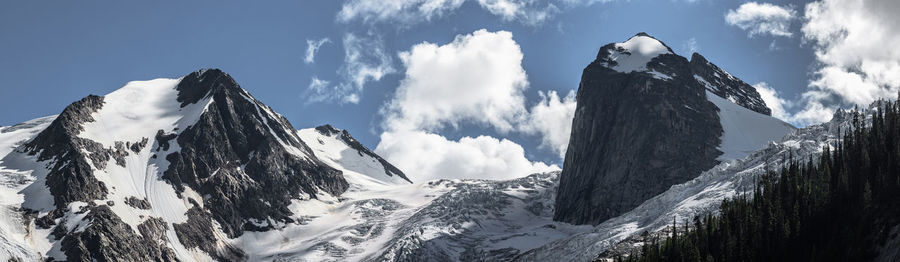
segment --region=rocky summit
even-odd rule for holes
[[[577,106],[564,167],[560,177],[560,186],[556,201],[555,220],[577,224],[597,224],[630,210],[674,185],[688,181],[719,163],[723,156],[741,155],[746,150],[762,148],[770,140],[777,141],[793,127],[768,116],[770,111],[753,87],[734,77],[695,53],[690,60],[676,54],[667,45],[645,33],[640,33],[623,42],[607,44],[600,49],[595,60],[584,69],[577,95]],[[758,120],[768,132],[756,143],[736,145],[734,128],[746,121],[732,119],[736,117]]]

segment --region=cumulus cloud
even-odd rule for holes
[[[559,155],[560,159],[564,158],[568,144],[571,131],[572,121],[574,117],[576,107],[575,92],[571,91],[561,99],[555,91],[550,91],[546,93],[540,92],[541,101],[531,108],[528,120],[521,127],[522,131],[532,134],[539,134],[543,137],[540,147],[550,149],[554,151]]]
[[[523,92],[528,86],[527,76],[521,65],[523,54],[510,33],[505,31],[492,32],[479,30],[470,34],[457,36],[452,42],[442,45],[422,43],[399,55],[407,71],[392,99],[382,108],[384,132],[375,151],[413,176],[430,178],[462,178],[505,179],[524,176],[536,172],[557,170],[558,166],[529,160],[521,146],[511,140],[484,136],[466,136],[454,141],[438,134],[440,130],[458,127],[463,124],[476,124],[504,133],[521,131],[542,136],[547,147],[558,151],[559,140],[566,140],[557,129],[571,127],[558,127],[556,117],[568,118],[570,126],[571,118],[566,111],[574,102],[574,94],[562,99],[554,92],[542,94],[542,101],[532,108],[533,115],[526,110]]]
[[[458,140],[449,140],[441,135],[419,131],[404,131],[400,132],[386,132],[381,135],[381,140],[376,149],[377,153],[396,165],[418,181],[442,178],[465,178],[498,180],[516,178],[539,172],[546,172],[560,169],[555,165],[548,165],[541,162],[532,162],[525,157],[523,148],[515,142],[505,139],[499,139],[488,136],[464,137]]]
[[[310,64],[314,62],[314,59],[317,52],[320,47],[327,43],[331,42],[329,38],[321,38],[323,39],[315,40],[307,40],[307,47],[306,54],[304,60],[305,63]]]
[[[730,10],[725,14],[725,19],[728,24],[735,26],[748,31],[748,36],[752,37],[756,35],[766,35],[791,37],[790,27],[791,21],[796,18],[796,12],[791,6],[780,6],[767,3],[748,2],[741,5],[735,10]]]
[[[833,93],[840,97],[844,102],[862,105],[870,103],[876,99],[895,96],[900,86],[900,48],[900,26],[900,2],[892,0],[844,0],[840,1],[827,0],[811,3],[806,6],[805,23],[802,28],[804,38],[814,43],[816,59],[822,64],[816,72],[816,79],[809,84],[818,91],[823,91]]]
[[[377,36],[371,35],[359,35],[351,33],[346,33],[342,40],[344,51],[344,62],[338,72],[342,79],[340,83],[329,86],[322,86],[316,85],[316,89],[308,89],[308,102],[321,102],[358,103],[366,84],[373,81],[378,81],[386,75],[397,72],[393,65],[393,58],[385,51],[383,40]]]
[[[812,124],[830,120],[834,111],[842,105],[857,105],[864,106],[880,98],[894,98],[900,90],[900,49],[894,47],[900,46],[900,16],[895,15],[900,11],[900,2],[892,0],[823,0],[807,4],[805,8],[804,23],[801,30],[804,40],[812,44],[817,62],[807,91],[802,94],[800,111],[791,116],[793,122],[802,125]]]
[[[518,44],[513,39],[511,33],[506,31],[490,32],[483,29],[467,35],[459,35],[451,43],[439,46],[428,42],[415,45],[410,51],[400,53],[400,58],[406,69],[405,77],[397,89],[394,97],[385,108],[386,114],[385,129],[404,130],[423,130],[434,131],[448,126],[455,127],[465,121],[469,121],[490,126],[501,132],[507,132],[515,129],[515,124],[525,113],[523,90],[528,87],[527,75],[521,65],[523,55]]]
[[[356,20],[365,23],[393,23],[407,26],[418,23],[431,21],[432,19],[439,18],[460,8],[467,0],[393,0],[389,1],[377,0],[352,0],[345,3],[337,15],[338,21],[347,22]],[[475,0],[476,4],[488,12],[506,21],[517,21],[531,25],[537,25],[552,18],[559,10],[556,5],[547,1],[531,0]],[[591,4],[597,1],[564,0],[565,4]]]

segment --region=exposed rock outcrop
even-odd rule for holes
[[[556,201],[555,220],[577,224],[597,224],[631,209],[672,186],[689,180],[718,164],[717,157],[723,153],[716,148],[722,143],[723,128],[718,115],[719,109],[707,99],[706,90],[711,89],[694,75],[720,75],[723,84],[710,92],[735,96],[732,101],[741,101],[758,112],[768,114],[768,110],[752,87],[729,85],[740,82],[696,54],[693,62],[675,54],[663,43],[642,32],[623,43],[611,43],[601,48],[596,59],[584,69],[577,95],[578,101],[564,167],[560,179],[560,188]]]
[[[754,87],[728,73],[709,61],[704,57],[697,53],[693,53],[690,62],[690,67],[695,79],[705,86],[711,92],[723,98],[728,99],[736,104],[759,113],[766,115],[771,115],[771,110],[766,105],[759,94]]]
[[[107,206],[90,207],[88,213],[85,217],[85,223],[90,223],[81,232],[77,226],[72,232],[68,232],[66,237],[62,239],[62,250],[69,261],[177,261],[175,254],[162,243],[160,238],[161,234],[152,232],[159,232],[159,226],[164,228],[165,224],[150,222],[156,220],[148,220],[140,226],[143,235],[137,235],[131,227],[125,223]]]
[[[93,141],[81,138],[77,136],[83,129],[82,124],[94,121],[91,115],[103,106],[103,97],[91,95],[69,105],[63,111],[45,130],[41,132],[31,141],[24,145],[22,150],[31,155],[37,154],[39,161],[56,160],[51,163],[50,170],[47,176],[46,184],[54,198],[54,202],[57,208],[65,208],[67,204],[76,201],[87,202],[96,199],[103,199],[107,193],[107,189],[103,182],[97,180],[93,175],[90,161],[94,164],[104,165],[109,158],[102,145]]]

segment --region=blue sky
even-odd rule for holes
[[[821,119],[799,117],[813,97],[824,112],[836,106],[865,103],[870,96],[854,97],[851,90],[812,86],[810,82],[834,83],[819,70],[831,66],[862,75],[862,83],[873,82],[877,91],[894,91],[898,83],[874,77],[878,72],[851,69],[865,63],[815,56],[816,51],[830,51],[827,21],[811,23],[836,16],[840,3],[824,0],[811,18],[806,10],[809,3],[802,1],[774,1],[742,11],[743,21],[727,21],[726,13],[740,11],[746,1],[680,0],[651,1],[509,0],[397,0],[398,10],[385,9],[383,1],[354,0],[350,1],[276,1],[263,3],[203,1],[172,2],[70,1],[59,2],[7,1],[0,3],[0,126],[58,113],[68,104],[89,94],[105,95],[132,80],[179,77],[200,68],[217,67],[231,74],[247,91],[288,118],[297,129],[329,123],[349,131],[365,145],[376,149],[390,126],[388,108],[405,79],[412,79],[408,69],[401,52],[416,57],[413,47],[427,42],[439,46],[449,45],[459,36],[464,38],[483,28],[491,36],[498,32],[509,32],[522,57],[520,65],[528,82],[519,87],[526,116],[551,89],[563,97],[578,86],[582,69],[593,60],[600,45],[623,41],[638,32],[648,32],[687,58],[693,50],[750,84],[766,83],[785,103],[785,119],[801,126]],[[464,115],[436,119],[438,126],[420,127],[416,130],[439,136],[451,143],[484,135],[499,141],[484,142],[498,144],[505,139],[523,148],[526,160],[561,165],[559,153],[546,143],[548,133],[520,128],[504,130],[495,123]],[[318,48],[312,63],[304,62],[309,41],[330,39]],[[360,71],[353,68],[376,69],[378,76],[354,82]],[[309,90],[313,78],[329,82],[317,92]],[[439,2],[439,11],[424,13],[422,5]],[[477,168],[465,171],[477,175],[504,169]],[[490,4],[520,4],[514,13]],[[353,48],[362,56],[357,60],[348,59],[348,48]],[[341,10],[370,10],[348,18]],[[893,31],[896,20],[876,21]],[[780,17],[772,8],[791,11]],[[781,32],[771,30],[772,25],[785,26]],[[397,161],[423,162],[396,156]],[[898,61],[893,57],[887,57],[889,67]],[[885,2],[888,12],[898,6]],[[392,154],[383,144],[379,151]],[[350,93],[358,99],[345,99]]]

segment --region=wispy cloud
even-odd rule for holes
[[[329,97],[331,93],[331,90],[329,90],[330,85],[330,81],[324,80],[317,77],[313,76],[307,88],[306,95],[307,99],[307,103],[323,101]]]
[[[315,86],[311,84],[307,91],[308,97],[308,102],[332,102],[357,104],[360,99],[367,83],[380,80],[386,75],[397,72],[393,65],[393,60],[384,47],[383,39],[376,35],[359,35],[351,33],[346,33],[342,40],[344,51],[344,64],[338,69],[338,74],[341,78],[341,82],[331,86],[321,85],[321,81]]]
[[[314,59],[316,54],[320,47],[321,47],[325,44],[331,42],[329,38],[321,38],[323,39],[315,40],[307,40],[307,48],[304,60],[305,63],[309,64],[314,63]]]
[[[689,56],[695,52],[698,51],[699,46],[696,40],[696,38],[692,37],[691,37],[683,43],[683,49],[687,52],[685,53]]]
[[[352,0],[345,3],[337,15],[337,20],[345,23],[353,21],[360,21],[367,24],[384,23],[390,23],[403,26],[410,26],[420,23],[431,21],[452,13],[460,8],[468,0],[396,0],[392,1],[374,0]],[[552,19],[561,9],[554,3],[560,3],[565,8],[585,6],[600,2],[608,2],[612,0],[560,0],[556,1],[534,0],[469,0],[488,12],[506,21],[514,21],[529,25],[540,25]]]
[[[789,37],[793,35],[790,31],[790,24],[796,17],[796,12],[791,6],[780,6],[767,3],[748,2],[741,5],[735,10],[730,10],[726,13],[725,18],[726,22],[731,25],[736,26],[748,32],[748,36],[751,37],[758,35],[765,35]]]

